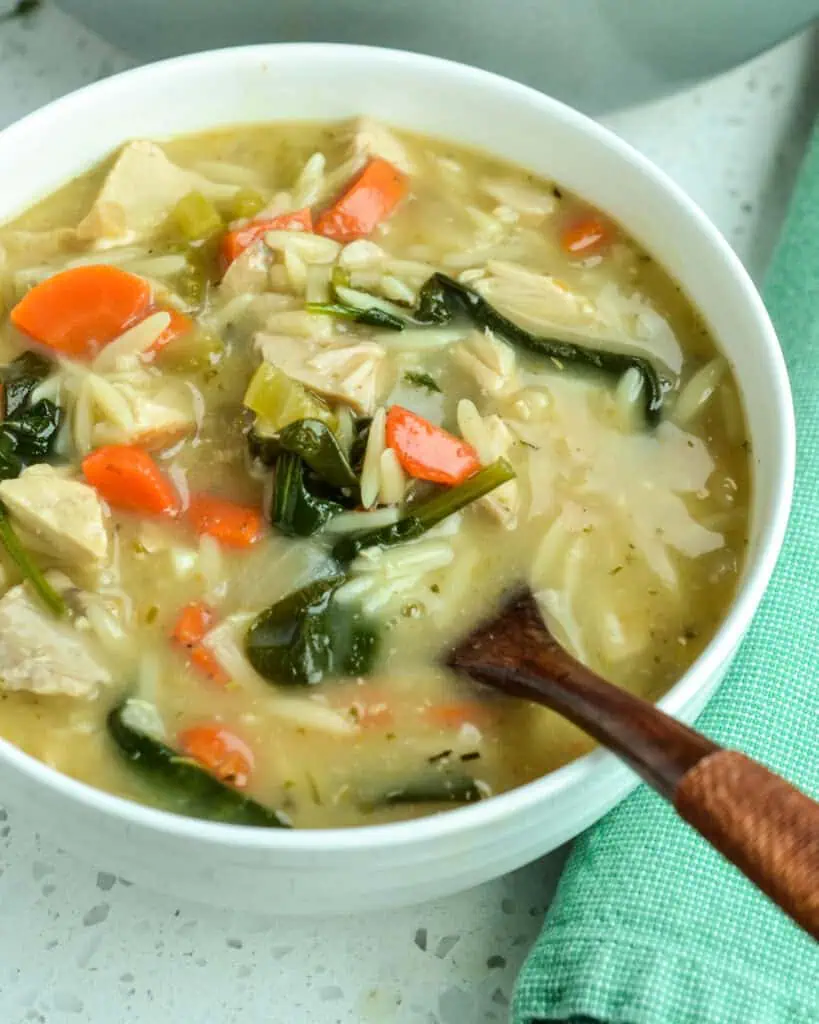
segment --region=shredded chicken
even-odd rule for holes
[[[463,398],[458,404],[457,415],[459,428],[463,438],[474,447],[482,464],[486,465],[509,455],[515,443],[515,438],[503,419],[494,413],[482,418],[473,402]],[[518,482],[513,478],[480,499],[480,504],[490,512],[504,528],[511,530],[517,526],[520,499]]]
[[[404,144],[385,126],[370,117],[362,116],[353,120],[350,125],[351,149],[353,154],[361,157],[363,161],[377,156],[385,159],[408,175],[414,173],[414,165]]]
[[[219,285],[218,293],[221,299],[228,301],[242,295],[251,294],[255,295],[265,291],[268,286],[268,278],[270,259],[270,252],[264,244],[260,241],[250,246],[235,259],[226,270]]]
[[[101,687],[112,683],[111,673],[98,658],[89,635],[83,635],[72,625],[55,617],[30,590],[25,583],[10,589],[0,600],[0,688],[10,691],[23,690],[41,696],[60,695],[93,700]],[[55,585],[58,579],[65,580],[60,574],[48,574]]]
[[[260,333],[255,336],[255,346],[264,359],[294,379],[329,399],[346,403],[361,414],[372,415],[381,385],[381,371],[385,356],[384,350],[377,344],[368,342],[346,345],[320,346],[306,339]]]
[[[497,338],[487,329],[483,332],[475,331],[463,342],[452,349],[452,358],[473,377],[481,391],[487,394],[499,394],[517,388],[516,356],[512,347]]]

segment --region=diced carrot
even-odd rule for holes
[[[208,723],[184,729],[178,736],[179,746],[183,752],[198,762],[209,772],[220,780],[239,788],[246,788],[254,767],[254,758],[251,750],[244,740],[223,726],[216,723]]]
[[[403,469],[412,477],[441,484],[456,485],[471,476],[480,469],[481,464],[474,447],[401,406],[391,406],[386,419],[386,441],[388,446],[394,450]]]
[[[112,445],[98,448],[83,459],[82,468],[85,478],[110,505],[120,509],[148,515],[175,515],[179,509],[179,498],[175,490],[150,455],[141,448],[131,445]]]
[[[585,257],[598,253],[612,241],[612,231],[610,226],[603,218],[596,214],[590,213],[569,221],[563,230],[561,237],[561,246],[566,253],[571,256]]]
[[[424,709],[423,717],[432,725],[442,729],[456,730],[467,723],[483,730],[493,723],[495,717],[491,709],[487,705],[474,702],[457,703],[434,705]]]
[[[317,218],[315,232],[344,243],[368,236],[381,221],[387,218],[407,193],[407,178],[400,170],[386,160],[376,157],[369,162],[362,172],[336,201]]]
[[[255,508],[235,503],[228,500],[207,495],[192,496],[186,515],[187,520],[198,535],[206,534],[213,537],[226,546],[238,548],[247,548],[260,540],[264,532],[264,521],[259,511]]]
[[[153,343],[148,350],[150,354],[155,354],[169,343],[186,334],[193,329],[194,323],[192,319],[176,310],[170,308],[165,310],[170,316],[170,322],[168,326]]]
[[[213,623],[214,614],[211,608],[203,602],[194,602],[184,607],[180,613],[171,637],[185,652],[190,662],[212,681],[223,685],[229,682],[230,678],[213,653],[202,641]]]
[[[11,311],[11,320],[15,327],[36,341],[64,355],[78,357],[89,357],[147,314],[151,301],[151,290],[146,280],[113,266],[105,265],[80,266],[55,274],[30,290]]]
[[[223,271],[243,252],[256,241],[262,238],[268,231],[279,230],[312,232],[312,214],[308,207],[300,210],[259,221],[254,221],[241,228],[225,232],[221,244],[221,259]]]
[[[210,629],[214,619],[213,610],[203,602],[192,602],[184,607],[180,613],[175,624],[172,636],[179,644],[185,647],[190,647],[200,642]]]

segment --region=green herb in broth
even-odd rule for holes
[[[163,742],[129,725],[125,718],[128,700],[113,707],[106,719],[107,731],[119,755],[149,782],[167,809],[186,815],[220,822],[270,828],[291,828],[289,820],[279,812],[263,806],[221,782],[189,759],[181,755]]]
[[[359,807],[368,811],[383,807],[423,804],[470,803],[482,800],[484,795],[473,777],[444,765],[440,767],[432,765],[420,773],[403,781],[385,784],[353,787]]]
[[[430,374],[423,372],[409,371],[404,374],[404,380],[409,384],[415,387],[434,393],[442,393],[442,390]]]

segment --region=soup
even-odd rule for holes
[[[741,570],[748,526],[749,456],[741,402],[729,367],[678,286],[618,226],[561,188],[482,153],[357,119],[354,123],[246,126],[157,143],[137,140],[0,230],[4,404],[0,446],[2,571],[0,606],[0,735],[62,772],[117,794],[184,814],[265,826],[330,827],[392,821],[488,797],[547,773],[590,749],[589,739],[545,709],[488,694],[442,667],[447,651],[519,585],[529,585],[552,632],[573,655],[616,683],[652,700],[662,694],[698,656],[726,612]]]

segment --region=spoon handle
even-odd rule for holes
[[[606,681],[568,654],[545,628],[534,598],[526,595],[511,602],[499,618],[477,630],[450,656],[450,666],[499,691],[544,705],[555,710],[621,757],[653,788],[673,804],[678,813],[813,937],[819,941],[819,804],[744,754],[724,749],[641,698]]]
[[[674,806],[679,814],[813,937],[819,941],[819,804],[757,762],[736,751],[720,749],[702,759],[683,777],[674,794]]]
[[[758,763],[736,751],[724,749],[652,705],[611,684],[575,662],[569,679],[560,677],[561,666],[547,645],[527,652],[520,682],[533,700],[548,694],[548,704],[609,747],[634,768],[651,786],[672,803],[679,814],[813,937],[819,941],[819,804]]]

